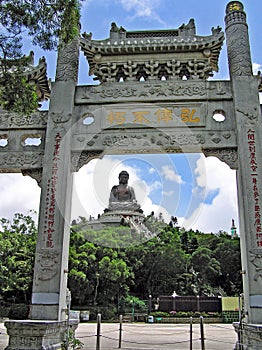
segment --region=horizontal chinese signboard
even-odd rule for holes
[[[158,128],[169,127],[201,127],[205,126],[206,105],[202,103],[196,104],[189,104],[124,104],[104,105],[97,108],[93,105],[88,114],[92,114],[95,120],[101,120],[101,128],[104,129],[118,127],[154,127]]]

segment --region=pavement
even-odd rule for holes
[[[200,324],[193,324],[192,329],[192,343],[190,340],[190,324],[173,324],[123,323],[122,328],[122,337],[119,341],[120,327],[119,323],[102,323],[99,340],[97,343],[97,327],[96,323],[80,323],[76,332],[76,338],[84,343],[83,350],[111,350],[115,349],[144,350],[218,350],[233,350],[236,342],[236,334],[231,324],[204,324],[204,339],[201,340]],[[8,343],[8,337],[5,330],[4,324],[0,322],[0,350],[4,350]]]

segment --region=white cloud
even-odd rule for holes
[[[149,174],[152,174],[156,172],[156,171],[152,166],[149,170]]]
[[[194,173],[196,177],[196,182],[199,187],[205,188],[206,186],[207,179],[206,170],[207,172],[206,165],[206,160],[204,156],[202,154],[201,156],[197,161],[197,166],[194,171]]]
[[[24,176],[19,173],[14,174],[0,174],[0,191],[1,195],[0,208],[0,216],[9,219],[13,219],[14,214],[17,213],[29,214],[30,210],[39,211],[40,193],[40,188],[37,184],[36,180],[33,179],[28,176]],[[33,218],[37,221],[37,216]]]
[[[197,229],[204,232],[217,232],[220,230],[230,231],[231,220],[234,219],[237,226],[238,226],[238,214],[237,197],[236,176],[236,172],[232,170],[224,163],[220,162],[217,158],[209,157],[205,160],[203,156],[197,163],[198,185],[201,185],[203,189],[205,189],[206,193],[219,189],[217,196],[213,199],[212,204],[205,204],[201,201],[192,215],[181,223],[183,227]]]
[[[149,194],[154,191],[157,190],[161,189],[162,187],[162,183],[159,181],[154,181],[153,183],[148,186],[148,188]]]
[[[127,0],[129,1],[124,0],[120,0],[120,2],[123,7],[126,11],[134,13],[131,19],[133,20],[139,17],[145,18],[146,17],[153,19],[164,25],[165,25],[165,22],[160,18],[155,10],[156,9],[160,6],[161,2],[160,0]]]
[[[164,191],[163,194],[163,195],[169,197],[174,196],[174,193],[176,193],[172,190],[168,191]]]
[[[256,74],[254,75],[258,74],[259,73],[257,72],[262,70],[262,65],[258,63],[253,63],[252,66],[253,70],[253,74]]]
[[[183,183],[182,177],[175,172],[170,166],[166,165],[163,165],[161,169],[161,175],[163,175],[165,179],[176,182],[176,183],[181,184]]]
[[[98,214],[103,213],[103,210],[108,207],[110,191],[113,185],[118,184],[118,175],[123,169],[129,172],[129,185],[133,187],[135,191],[136,198],[141,207],[146,215],[154,211],[156,215],[161,212],[168,223],[171,215],[166,209],[153,203],[148,194],[155,189],[163,186],[159,181],[155,181],[151,186],[146,184],[139,176],[139,169],[122,164],[123,160],[120,160],[114,157],[105,157],[101,160],[94,160],[79,170],[79,172],[74,175],[73,198],[72,203],[72,211],[71,218],[76,220],[79,216],[83,216],[89,218],[90,215],[96,218]]]
[[[104,157],[104,160],[94,160],[84,167],[80,169],[80,171],[74,175],[74,186],[73,190],[72,213],[71,218],[75,219],[79,216],[89,217],[89,215],[96,217],[99,214],[103,213],[103,210],[108,207],[109,197],[112,186],[118,184],[118,176],[121,171],[124,170],[128,171],[129,175],[129,185],[133,187],[135,191],[137,201],[142,206],[145,204],[149,190],[148,186],[138,177],[139,170],[126,165],[122,165],[122,160],[111,157]]]
[[[115,157],[105,157],[101,160],[93,160],[81,169],[74,176],[74,187],[72,205],[72,219],[77,219],[80,215],[89,218],[90,215],[96,218],[108,206],[109,194],[112,186],[118,183],[118,175],[120,171],[124,169],[128,171],[130,175],[129,185],[134,187],[137,199],[143,210],[146,216],[153,210],[157,216],[161,211],[166,222],[169,222],[171,215],[166,209],[152,202],[148,195],[152,190],[160,185],[157,181],[150,188],[140,177],[139,168],[134,168],[123,164],[123,159],[118,159]],[[202,157],[197,161],[196,177],[197,187],[193,191],[192,196],[198,196],[198,202],[189,205],[194,209],[190,218],[179,218],[179,225],[188,228],[197,229],[204,232],[217,232],[221,230],[229,231],[231,223],[233,217],[238,227],[237,200],[237,195],[235,175],[235,171],[231,170],[227,165],[212,157],[206,158]],[[12,219],[14,214],[18,212],[26,214],[32,209],[38,211],[39,207],[40,189],[37,185],[36,181],[27,176],[25,177],[20,174],[0,174],[0,191],[2,199],[0,203],[0,216]],[[213,199],[212,204],[203,204],[203,193],[213,191],[219,189],[217,196]],[[163,196],[174,196],[174,189],[162,193]],[[170,177],[175,176],[171,171]],[[170,174],[169,170],[165,173]]]

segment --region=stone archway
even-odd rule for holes
[[[262,169],[261,113],[257,91],[261,85],[261,77],[253,76],[250,54],[246,17],[243,6],[239,1],[231,1],[226,8],[226,32],[230,77],[229,81],[207,81],[218,68],[217,63],[224,37],[221,28],[212,28],[211,36],[203,37],[197,36],[193,19],[175,30],[129,32],[113,23],[110,32],[110,37],[98,42],[92,39],[91,35],[85,34],[80,38],[80,46],[88,60],[91,73],[102,83],[96,86],[77,86],[77,77],[79,44],[78,39],[67,45],[61,45],[57,63],[56,80],[52,87],[50,108],[47,115],[39,112],[22,120],[7,113],[1,113],[1,139],[7,140],[7,144],[0,148],[2,157],[0,163],[1,171],[24,172],[38,178],[41,171],[41,197],[39,227],[31,311],[32,321],[6,324],[12,341],[18,341],[11,349],[19,348],[22,342],[36,349],[41,348],[43,340],[49,344],[59,343],[65,329],[66,309],[66,295],[69,230],[68,218],[70,214],[72,173],[91,159],[107,154],[199,152],[216,156],[237,171],[242,257],[246,320],[252,327],[247,327],[245,335],[248,339],[250,331],[261,332],[255,325],[262,322],[262,275],[261,271],[262,251]],[[29,148],[23,141],[28,137],[36,137],[44,140],[38,148]],[[32,327],[36,327],[42,335],[41,341],[32,339]],[[219,112],[226,116],[223,122],[216,122],[212,117]],[[39,319],[44,321],[40,328]]]

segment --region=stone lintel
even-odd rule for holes
[[[5,350],[55,350],[61,349],[61,344],[65,339],[65,335],[69,326],[73,333],[77,327],[78,322],[72,319],[69,323],[65,321],[35,320],[10,320],[5,322],[5,327],[7,328],[7,332],[9,336],[9,343]]]
[[[34,169],[38,169],[42,168],[42,164],[44,152],[40,150],[36,150],[34,151],[4,151],[0,152],[1,157],[0,158],[0,173],[5,173],[20,172],[23,170],[29,169],[33,170]]]
[[[28,115],[21,115],[17,113],[8,111],[1,109],[0,110],[0,130],[8,130],[15,129],[13,130],[32,129],[46,129],[48,117],[48,111],[37,111]]]
[[[129,102],[148,101],[167,101],[174,102],[178,101],[203,100],[210,100],[219,101],[232,100],[232,90],[230,81],[205,81],[192,79],[185,81],[180,80],[174,81],[161,81],[157,80],[148,82],[125,82],[121,83],[117,82],[106,82],[102,84],[96,85],[77,86],[76,90],[75,103],[77,105],[85,104],[110,103],[122,101],[123,102]]]
[[[134,153],[150,152],[155,153],[171,152],[184,153],[189,150],[195,153],[201,153],[203,149],[212,149],[237,148],[236,141],[234,132],[226,131],[209,130],[205,131],[197,129],[179,129],[160,130],[147,128],[139,130],[130,128],[123,131],[114,132],[110,130],[95,134],[88,134],[74,135],[72,141],[72,151],[75,156],[90,152],[90,154],[96,150],[100,150],[100,152],[96,151],[98,155],[103,153],[110,154],[117,154]]]

